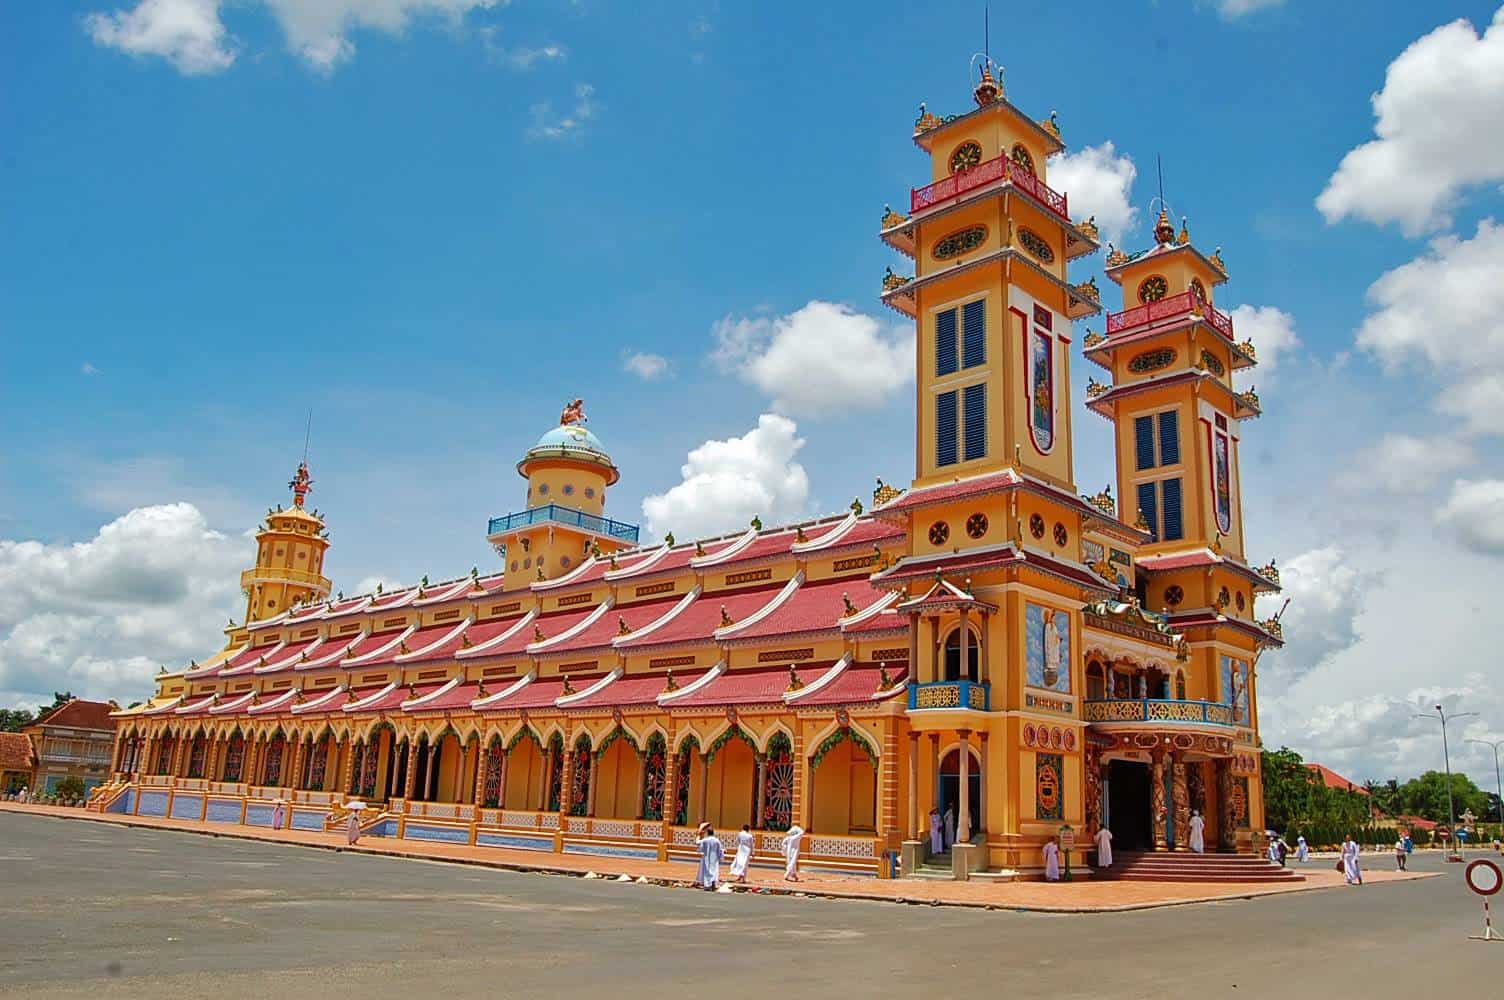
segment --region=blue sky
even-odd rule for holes
[[[106,623],[64,582],[0,610],[0,697],[44,695],[51,675],[123,693],[145,664],[214,642],[213,628],[183,626],[167,641],[140,621],[235,610],[235,596],[192,575],[243,559],[243,532],[284,493],[312,409],[314,500],[330,517],[335,585],[457,574],[495,562],[483,539],[485,519],[522,504],[514,461],[576,395],[624,472],[609,504],[616,517],[708,530],[745,524],[749,483],[764,516],[839,510],[881,475],[902,484],[912,469],[910,394],[863,346],[901,351],[902,321],[875,301],[883,267],[905,265],[874,238],[884,202],[900,208],[927,168],[908,138],[919,100],[943,115],[969,106],[968,60],[981,46],[982,4],[708,4],[430,0],[104,0],[5,7],[0,22],[10,52],[0,64],[1,240],[0,515],[1,575],[35,578],[35,560],[88,560],[103,528],[135,510],[191,503],[204,546],[148,614],[126,599]],[[1132,2],[1109,4],[1016,3],[993,10],[992,48],[1014,102],[1041,117],[1056,108],[1067,143],[1137,172],[1117,204],[1129,249],[1146,244],[1156,154],[1164,158],[1166,199],[1205,249],[1220,245],[1234,275],[1218,304],[1275,309],[1244,324],[1275,364],[1254,376],[1268,413],[1244,437],[1245,496],[1253,554],[1308,558],[1307,641],[1261,670],[1267,721],[1337,763],[1378,774],[1429,750],[1398,718],[1416,698],[1490,699],[1504,731],[1504,698],[1492,680],[1469,681],[1465,639],[1392,663],[1394,618],[1422,588],[1456,632],[1467,629],[1469,586],[1497,578],[1504,528],[1478,529],[1504,510],[1491,375],[1468,383],[1464,348],[1433,350],[1415,332],[1401,278],[1387,303],[1368,291],[1381,276],[1433,254],[1465,276],[1491,273],[1481,226],[1499,214],[1504,153],[1487,133],[1504,115],[1486,96],[1504,46],[1492,3]],[[1398,80],[1392,88],[1393,172],[1418,178],[1441,156],[1449,179],[1417,209],[1379,169],[1357,177],[1325,214],[1316,203],[1349,152],[1376,138],[1372,97],[1411,45],[1442,67],[1464,60],[1485,96]],[[1093,491],[1110,478],[1108,427],[1078,406],[1078,482]],[[51,639],[42,620],[89,617],[109,655]],[[798,379],[870,362],[820,406]],[[1466,332],[1500,292],[1423,321]],[[1393,722],[1397,750],[1380,761],[1369,748],[1375,727]],[[1479,240],[1470,266],[1429,245]],[[1435,588],[1414,579],[1416,561],[1449,567]],[[1437,404],[1472,390],[1484,401],[1465,414]],[[686,460],[698,479],[677,494]]]

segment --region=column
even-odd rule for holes
[[[1216,773],[1218,804],[1218,839],[1219,849],[1223,851],[1233,851],[1236,847],[1236,818],[1232,794],[1233,782],[1231,760],[1227,758],[1219,758],[1216,762]]]
[[[588,816],[592,817],[596,816],[596,805],[599,782],[599,758],[591,751],[585,751],[585,762],[587,769],[586,779],[587,783],[587,803],[586,812]]]
[[[1166,755],[1164,751],[1158,750],[1153,752],[1151,774],[1151,794],[1154,847],[1155,851],[1164,851],[1168,849],[1167,832],[1167,809],[1165,791]]]
[[[964,605],[960,610],[960,679],[970,679],[969,666],[970,658],[969,610]],[[963,707],[967,707],[968,703],[963,702]]]
[[[756,758],[756,785],[754,815],[752,824],[754,828],[761,828],[762,819],[764,815],[766,802],[765,796],[766,792],[766,772],[767,760],[765,754],[758,754]]]
[[[635,809],[633,819],[643,819],[645,811],[646,775],[647,754],[645,749],[637,751],[637,757],[639,768]]]
[[[917,612],[910,612],[908,616],[909,628],[908,641],[909,657],[909,678],[911,682],[917,683],[923,680],[918,673],[919,665],[918,651],[919,629],[919,616]]]
[[[969,730],[958,730],[960,740],[959,755],[959,807],[957,821],[957,841],[964,843],[969,842],[971,829],[970,815],[969,777],[970,773]]]
[[[499,756],[499,765],[500,769],[496,809],[504,808],[508,776],[510,755],[502,744],[498,741],[493,748]]]
[[[884,850],[897,845],[903,838],[900,831],[901,823],[898,813],[899,762],[897,720],[894,716],[883,721],[881,756],[877,762],[876,771],[874,812],[877,819],[877,832],[882,841]]]
[[[990,684],[990,662],[989,658],[990,644],[989,638],[990,628],[990,613],[982,611],[981,618],[980,661],[979,678],[982,682]]]
[[[805,740],[803,727],[796,718],[794,721],[792,747],[795,777],[792,806],[792,814],[793,822],[799,824],[808,832],[811,828],[812,811],[809,804],[812,799],[811,777],[808,760],[805,754]]]
[[[1089,841],[1095,834],[1098,828],[1102,826],[1101,801],[1100,748],[1087,741],[1083,753],[1084,823],[1083,836]]]
[[[570,801],[572,789],[576,755],[566,740],[563,752],[563,770],[560,784],[559,807],[559,813],[561,817],[569,815],[571,805]],[[560,826],[561,830],[565,825],[561,820]]]
[[[908,796],[909,810],[907,830],[908,840],[921,840],[919,825],[920,811],[919,807],[917,782],[919,733],[911,730],[908,734]]]
[[[697,812],[696,823],[705,822],[707,818],[709,763],[708,752],[702,751],[699,756],[701,773],[701,779],[697,804]]]
[[[1188,849],[1190,821],[1190,809],[1188,785],[1187,765],[1177,754],[1172,767],[1172,798],[1174,822],[1174,837],[1177,850],[1184,851]]]
[[[410,736],[405,745],[406,749],[406,765],[404,769],[404,777],[403,798],[408,801],[412,801],[417,785],[417,775],[416,746],[414,741]]]
[[[932,807],[938,810],[941,804],[940,759],[939,746],[940,733],[930,733],[930,768],[932,780]]]
[[[550,745],[546,745],[543,755],[542,781],[538,799],[537,810],[541,812],[547,810],[549,792],[552,782],[552,778],[557,762]]]
[[[676,810],[678,785],[681,778],[678,772],[678,753],[672,749],[673,744],[671,740],[666,743],[666,752],[664,786],[664,799],[662,808],[665,830],[676,823]]]
[[[473,787],[473,804],[478,808],[483,807],[485,803],[484,797],[486,777],[489,769],[491,750],[488,746],[484,752],[478,751],[478,756]]]

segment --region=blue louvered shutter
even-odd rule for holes
[[[1161,485],[1161,496],[1163,511],[1163,541],[1183,539],[1182,496],[1182,482],[1180,478],[1164,480]]]
[[[1135,418],[1134,424],[1136,457],[1137,469],[1142,470],[1151,468],[1155,466],[1154,426],[1152,417],[1143,416]]]
[[[1156,484],[1152,482],[1137,484],[1137,505],[1148,524],[1151,535],[1156,541],[1159,537],[1158,528],[1158,520],[1156,498]]]
[[[936,460],[938,466],[954,465],[958,460],[958,424],[957,393],[953,391],[938,394],[936,402],[936,431],[937,435]]]
[[[986,453],[986,387],[984,383],[965,387],[963,392],[964,432],[964,459],[968,461],[984,457]]]
[[[955,373],[958,369],[956,310],[952,309],[936,314],[936,374],[942,376]]]
[[[1160,465],[1166,465],[1177,464],[1180,460],[1178,424],[1178,411],[1171,410],[1159,413],[1159,427]]]
[[[963,347],[962,368],[969,368],[982,365],[986,362],[985,339],[985,299],[965,304],[962,313],[962,331]]]

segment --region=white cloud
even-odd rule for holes
[[[624,370],[646,381],[653,381],[670,373],[670,362],[663,356],[645,352],[633,352],[624,357],[622,366]]]
[[[806,441],[798,436],[795,422],[778,414],[761,414],[757,426],[741,437],[709,441],[690,451],[681,470],[682,482],[662,494],[646,497],[641,506],[650,532],[660,538],[672,530],[680,540],[713,535],[745,526],[753,516],[760,516],[768,525],[797,518],[805,512],[810,486],[805,469],[795,460]]]
[[[1441,410],[1462,416],[1469,429],[1480,432],[1504,433],[1504,325],[1497,321],[1504,308],[1504,226],[1484,218],[1471,240],[1448,235],[1434,240],[1428,252],[1380,276],[1366,293],[1373,309],[1358,328],[1356,344],[1376,356],[1392,374],[1416,363],[1429,368],[1452,386],[1437,403]]]
[[[90,362],[84,362],[80,369],[80,373],[86,376],[93,376],[101,374],[101,370]]]
[[[1252,340],[1257,352],[1258,366],[1249,373],[1251,377],[1262,379],[1265,384],[1273,383],[1281,358],[1300,346],[1293,316],[1275,307],[1240,305],[1231,311],[1235,331],[1240,338]]]
[[[1452,532],[1464,546],[1474,551],[1496,555],[1504,555],[1504,480],[1459,480],[1454,484],[1450,497],[1436,515],[1437,522]]]
[[[1065,153],[1051,159],[1047,165],[1050,186],[1067,194],[1072,215],[1079,220],[1093,215],[1104,239],[1120,244],[1137,221],[1137,211],[1132,202],[1132,188],[1137,168],[1130,157],[1117,154],[1113,142],[1107,141],[1099,145],[1085,147],[1078,151]]]
[[[84,18],[85,29],[96,44],[137,56],[156,56],[165,59],[185,75],[211,74],[227,69],[236,58],[231,39],[219,16],[220,0],[141,0],[134,9],[91,13]]]
[[[1377,489],[1390,494],[1405,495],[1426,493],[1436,486],[1440,478],[1467,466],[1475,460],[1475,452],[1467,442],[1449,434],[1426,438],[1400,433],[1387,433],[1377,444],[1363,450],[1358,456],[1351,469],[1342,478],[1342,484],[1357,494]]]
[[[537,104],[530,109],[534,123],[529,132],[533,137],[555,140],[570,139],[579,136],[587,124],[597,116],[599,109],[593,98],[595,88],[587,82],[576,85],[575,93],[576,101],[572,112],[561,117],[556,114],[550,101]]]
[[[497,0],[263,0],[273,13],[282,29],[289,47],[319,72],[328,73],[355,55],[356,47],[349,35],[360,29],[379,31],[391,35],[401,35],[416,18],[436,17],[457,25],[469,11],[494,7]]]
[[[1215,0],[1215,5],[1222,16],[1227,19],[1233,20],[1264,9],[1282,6],[1285,0]]]
[[[237,574],[253,560],[253,543],[245,537],[231,537],[211,529],[201,513],[189,503],[138,508],[101,527],[93,539],[75,544],[0,539],[0,697],[16,701],[48,701],[53,690],[71,690],[78,696],[127,702],[144,698],[159,664],[178,669],[191,658],[202,658],[223,646],[222,625],[244,611]]]
[[[1341,547],[1330,545],[1301,553],[1280,566],[1283,594],[1259,597],[1260,614],[1277,613],[1288,598],[1289,605],[1281,619],[1287,643],[1281,651],[1261,661],[1260,675],[1280,687],[1304,676],[1338,652],[1350,648],[1360,640],[1356,622],[1363,609],[1364,591],[1376,581],[1376,575],[1353,566]]]
[[[489,57],[515,70],[526,71],[541,63],[561,61],[566,58],[567,54],[564,48],[554,43],[537,47],[508,47],[497,40],[502,29],[495,25],[484,25],[477,30]]]
[[[915,362],[913,332],[910,326],[886,327],[874,318],[843,305],[815,300],[789,315],[778,317],[725,317],[712,328],[716,344],[710,360],[722,371],[731,372],[769,395],[776,410],[797,416],[817,416],[883,405],[891,394],[912,381]]]
[[[1465,187],[1504,180],[1504,78],[1504,11],[1501,7],[1481,37],[1469,22],[1460,19],[1440,27],[1414,42],[1389,65],[1383,89],[1372,97],[1377,138],[1353,149],[1344,158],[1315,203],[1329,223],[1356,217],[1380,224],[1396,221],[1409,235],[1450,226],[1450,212]]]

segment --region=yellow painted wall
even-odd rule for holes
[[[625,739],[615,740],[597,763],[595,779],[598,783],[596,791],[596,817],[629,819],[636,818],[641,771],[638,754]]]

